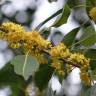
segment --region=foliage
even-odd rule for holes
[[[95,24],[96,20],[96,7],[95,0],[90,0],[90,2],[87,1],[89,0],[85,0],[88,2],[77,0],[67,0],[69,1],[65,2],[64,7],[58,11],[41,23],[31,32],[26,32],[26,30],[19,24],[18,24],[11,22],[7,22],[0,25],[0,39],[5,40],[8,42],[8,46],[16,52],[15,50],[18,49],[22,50],[21,54],[15,54],[18,56],[16,56],[1,70],[0,71],[0,85],[1,85],[5,86],[3,84],[7,85],[11,85],[14,93],[12,96],[20,96],[20,91],[24,92],[21,94],[26,94],[26,88],[28,80],[30,81],[30,77],[32,76],[32,78],[36,85],[40,90],[41,91],[45,90],[51,77],[53,74],[57,74],[60,78],[61,80],[67,77],[69,73],[73,70],[73,67],[77,67],[81,70],[80,71],[81,82],[84,84],[86,91],[83,90],[80,95],[83,96],[82,94],[84,94],[84,96],[88,96],[89,93],[93,96],[92,93],[95,89],[96,88],[95,84],[93,87],[94,81],[95,79],[96,81],[96,48],[92,49],[92,46],[94,46],[96,42],[96,31],[92,22]],[[68,18],[72,11],[73,10],[82,10],[82,7],[84,11],[85,10],[88,17],[88,22],[80,23],[78,19],[77,21],[80,25],[79,27],[72,30],[67,34],[66,34],[61,42],[57,45],[53,45],[50,41],[46,40],[48,37],[50,33],[48,29],[52,27],[59,27],[67,22]],[[45,28],[45,29],[41,31],[40,29],[43,25],[56,16],[58,16],[56,20],[49,28]],[[80,37],[81,38],[75,38],[78,34],[80,29],[83,29],[82,33]],[[58,0],[47,0],[50,2],[56,1]],[[9,76],[6,80],[6,75],[10,75]],[[14,83],[12,82],[15,82],[19,84],[17,85]]]
[[[30,76],[33,74],[34,76],[34,72],[39,68],[39,64],[37,60],[35,60],[37,59],[31,56],[30,56],[18,55],[20,56],[16,56],[11,62],[12,65],[13,63],[14,67],[14,71],[18,74],[23,76],[26,81],[29,77]],[[28,55],[28,54],[27,53],[27,55]]]
[[[27,85],[24,79],[20,76],[15,73],[12,65],[11,64],[7,64],[1,71],[0,69],[0,86],[9,86],[10,84],[12,91],[12,96],[20,96],[20,94],[23,95],[25,94],[25,91],[24,90],[26,89],[26,85]]]

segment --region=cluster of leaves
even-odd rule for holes
[[[88,58],[90,58],[90,66],[89,71],[88,71],[93,81],[96,79],[96,49],[94,46],[96,42],[96,32],[92,22],[95,24],[95,21],[91,19],[93,18],[89,16],[89,10],[90,10],[95,7],[96,3],[95,5],[96,0],[86,0],[86,3],[79,0],[68,0],[65,4],[63,8],[59,10],[51,16],[41,23],[36,27],[36,30],[38,30],[47,22],[56,16],[60,14],[61,14],[57,19],[50,27],[58,27],[66,23],[70,14],[72,10],[80,10],[81,7],[81,10],[83,6],[83,10],[86,10],[86,13],[88,16],[89,17],[88,22],[85,22],[81,23],[82,20],[77,20],[77,21],[80,25],[79,27],[74,29],[64,36],[64,37],[62,41],[65,45],[67,45],[72,52],[79,52],[83,54]],[[32,57],[34,56],[25,55],[19,54],[21,55],[18,55],[14,58],[10,62],[12,65],[9,64],[2,69],[0,73],[0,84],[5,84],[5,85],[9,84],[12,85],[13,88],[13,92],[15,90],[15,95],[11,95],[14,96],[19,96],[20,95],[20,91],[24,91],[25,90],[27,85],[27,81],[26,80],[32,75],[36,84],[39,88],[41,90],[45,89],[47,86],[50,79],[52,75],[54,70],[50,65],[50,61],[48,61],[48,64],[39,66],[39,64],[36,58]],[[85,91],[83,91],[81,92],[81,96],[88,96],[89,92],[93,91],[96,88],[94,84],[93,88],[91,85],[91,88]],[[46,30],[40,32],[41,35],[47,37],[49,36],[47,28]],[[80,33],[82,33],[79,39],[77,38],[76,37],[82,28],[83,31]],[[7,82],[5,76],[6,75],[2,76],[2,74],[4,74],[9,75],[9,78],[7,78]],[[17,89],[14,89],[15,84],[16,86],[16,81],[18,84],[16,88]],[[49,0],[49,2],[55,1],[57,0]],[[14,65],[14,69],[13,71],[13,66],[11,66]],[[12,76],[10,79],[10,74]],[[92,95],[90,92],[90,95],[90,96]],[[23,77],[19,76],[22,75]],[[66,65],[65,68],[66,70]],[[19,89],[18,87],[19,84]],[[13,83],[14,81],[15,83]],[[76,8],[78,9],[75,9]],[[18,74],[20,75],[17,75]],[[82,95],[83,94],[85,95]]]

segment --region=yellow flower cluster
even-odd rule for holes
[[[63,62],[62,61],[55,58],[52,58],[52,64],[51,65],[59,74],[60,75],[64,76],[65,74],[63,66]]]
[[[64,68],[62,67],[63,63],[61,59],[60,61],[59,59],[64,58],[68,58],[68,56],[70,56],[69,48],[68,50],[67,47],[62,43],[61,43],[56,46],[52,47],[49,53],[52,58],[52,67],[53,67],[58,71],[60,75],[64,75]]]
[[[96,7],[94,7],[90,10],[89,15],[94,21],[96,21]]]
[[[86,58],[83,54],[77,53],[71,53],[67,47],[62,43],[58,44],[58,45],[51,48],[50,53],[49,51],[51,58],[52,56],[52,67],[53,67],[62,75],[63,74],[64,76],[64,68],[61,68],[65,66],[61,66],[65,63],[66,64],[67,72],[69,73],[72,69],[74,66],[70,65],[70,61],[72,64],[75,64],[75,67],[79,66],[81,71],[80,76],[81,74],[81,78],[84,82],[85,84],[85,81],[87,86],[89,84],[91,83],[89,81],[91,80],[90,77],[90,75],[89,77],[87,73],[89,66],[89,64],[90,60]],[[63,59],[64,61],[64,59],[68,61],[69,62],[62,62]],[[86,74],[86,75],[84,79],[84,74]],[[86,81],[87,81],[88,81],[87,83]]]
[[[85,66],[89,66],[89,62],[90,60],[83,56],[85,55],[78,53],[74,53],[72,54],[71,52],[70,58],[69,56],[68,60],[74,62],[72,63],[77,63],[81,65],[82,67],[82,65]]]
[[[0,25],[0,29],[7,33],[8,32],[20,33],[25,31],[23,27],[21,25],[10,22],[5,22],[7,23],[3,23],[1,27]]]
[[[58,45],[51,48],[50,53],[51,57],[56,58],[68,58],[66,57],[70,56],[69,48],[68,50],[67,47],[62,43],[61,43],[59,44]]]
[[[39,49],[39,50],[45,49],[49,47],[51,47],[51,43],[48,41],[43,39],[38,32],[34,31],[33,32],[26,32],[24,33],[23,40],[24,41],[24,47],[27,47],[25,49],[27,49],[27,50],[31,48],[31,51],[32,49]],[[35,50],[38,51],[38,50]],[[28,49],[27,48],[28,48]]]
[[[64,64],[66,64],[67,71],[70,72],[70,69],[71,71],[73,66],[77,67],[78,64],[79,66],[81,71],[80,76],[81,74],[81,78],[86,85],[90,84],[91,80],[89,75],[87,73],[89,66],[89,64],[90,60],[88,59],[83,55],[79,53],[71,53],[67,47],[62,43],[61,43],[56,46],[52,46],[50,42],[41,37],[41,36],[38,32],[34,31],[30,32],[26,32],[22,26],[21,25],[10,22],[6,23],[3,23],[0,27],[1,32],[0,33],[0,39],[2,39],[8,41],[9,45],[9,47],[14,48],[22,48],[23,52],[25,52],[25,54],[29,51],[31,55],[35,56],[38,60],[40,64],[46,64],[48,61],[44,54],[44,53],[46,49],[46,52],[50,55],[52,62],[51,66],[61,75],[62,75],[66,74],[63,72],[65,71],[64,68]]]
[[[47,62],[46,58],[45,58],[43,53],[42,52],[43,50],[50,47],[51,45],[52,44],[48,41],[43,39],[38,32],[35,31],[31,32],[25,32],[23,38],[23,46],[25,54],[29,49],[30,51],[30,53],[35,56],[36,56],[36,57],[41,65],[42,62],[42,64],[46,64]]]
[[[31,32],[26,32],[22,26],[11,22],[7,22],[9,23],[4,23],[0,26],[0,30],[2,30],[2,32],[0,32],[0,38],[4,40],[8,41],[9,45],[9,47],[14,48],[18,48],[22,47],[22,49],[23,49],[25,53],[29,51],[30,49],[30,54],[31,54],[37,57],[38,61],[41,63],[45,63],[48,61],[44,58],[44,54],[42,54],[42,49],[45,49],[51,46],[50,42],[46,40],[43,39],[38,32],[35,31]]]
[[[80,75],[80,77],[82,81],[82,83],[86,85],[86,86],[90,86],[91,84],[91,79],[87,72],[81,72]]]
[[[84,84],[89,85],[91,85],[91,79],[87,72],[88,71],[90,59],[88,59],[83,55],[79,53],[73,53],[73,55],[72,53],[68,59],[70,61],[76,64],[79,64],[80,68],[80,72],[81,70],[80,75],[80,76]]]
[[[0,30],[4,32],[0,32],[0,38],[8,41],[10,47],[15,48],[19,48],[20,47],[20,43],[24,30],[24,28],[20,25],[14,23],[8,22],[10,23],[3,23],[1,27],[0,25]]]

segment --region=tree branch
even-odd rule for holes
[[[75,63],[72,62],[64,58],[62,58],[58,60],[61,60],[67,64],[69,64],[76,67],[80,68],[80,66]],[[50,57],[50,55],[47,50],[43,50],[41,51],[49,55]]]

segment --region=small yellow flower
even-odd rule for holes
[[[4,40],[8,41],[10,47],[13,48],[18,48],[22,45],[20,43],[22,40],[23,34],[25,30],[24,29],[21,25],[10,22],[5,22],[7,23],[3,23],[0,27],[0,30],[1,28],[2,32],[0,32],[0,38]],[[3,31],[4,31],[4,32],[3,33]]]
[[[0,27],[0,29],[5,31],[6,32],[24,32],[25,31],[23,27],[21,25],[10,22],[5,22],[7,23],[3,23]]]
[[[66,64],[67,72],[68,73],[70,73],[74,68],[72,65],[68,64]]]
[[[94,7],[90,10],[89,15],[94,21],[96,21],[96,7]]]
[[[69,49],[65,49],[67,50],[62,50],[60,54],[61,57],[66,58],[70,56],[70,52]]]
[[[75,63],[79,63],[83,65],[89,65],[89,59],[86,58],[83,54],[77,53],[73,53],[72,55],[72,52],[69,59],[68,57],[68,60],[74,62]]]
[[[42,54],[38,53],[37,56],[35,53],[35,56],[37,59],[40,65],[41,64],[47,64],[48,62],[46,58],[44,56],[42,52]]]
[[[54,57],[58,57],[59,56],[58,49],[57,51],[54,47],[50,52],[51,56]]]
[[[69,56],[70,54],[69,49],[67,49],[67,47],[62,43],[59,44],[59,45],[52,47],[50,51],[50,55],[53,57],[58,57],[61,58],[59,57],[65,58]]]
[[[59,75],[64,76],[65,75],[64,70],[58,70]]]
[[[61,64],[60,60],[54,58],[52,63],[51,66],[56,69],[59,70],[61,69]]]
[[[25,42],[26,40],[26,44],[27,42],[30,46],[32,43],[32,47],[34,45],[36,47],[40,49],[46,48],[45,49],[50,45],[52,44],[48,41],[46,40],[45,40],[40,36],[39,32],[33,31],[31,32],[26,32],[24,33],[24,37],[23,38]]]
[[[91,78],[87,75],[89,74],[81,72],[80,75],[82,81],[86,86],[90,86],[91,84]]]
[[[15,49],[20,47],[21,45],[18,43],[14,44],[16,43],[12,43],[11,42],[10,47]]]

